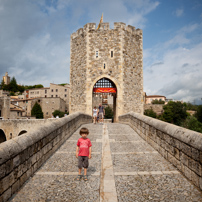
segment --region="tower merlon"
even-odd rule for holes
[[[73,39],[80,35],[81,35],[86,32],[92,31],[96,32],[96,31],[100,32],[98,31],[109,30],[110,30],[110,26],[108,22],[104,22],[106,23],[100,23],[100,28],[97,30],[96,29],[96,23],[87,23],[84,27],[77,30],[76,32],[72,33],[71,38]],[[135,35],[136,34],[142,36],[142,30],[138,28],[137,30],[134,26],[128,25],[126,27],[126,24],[122,22],[115,22],[114,25],[114,30],[120,30],[129,31],[127,32],[131,33]]]

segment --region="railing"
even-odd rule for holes
[[[63,118],[59,119],[55,119],[55,121],[49,122],[38,128],[20,136],[7,141],[0,144],[0,201],[7,201],[24,183],[29,177],[33,175],[38,168],[63,144],[65,140],[73,134],[82,124],[89,123],[92,121],[92,117],[78,112]]]
[[[162,155],[166,159],[179,169],[178,170],[198,187],[202,190],[202,134],[197,132],[196,132],[180,127],[152,118],[142,115],[131,112],[126,114],[119,117],[120,122],[128,124],[146,141]]]

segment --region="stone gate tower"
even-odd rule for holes
[[[142,30],[136,29],[132,26],[121,23],[114,23],[114,29],[109,29],[109,23],[101,23],[99,28],[97,31],[95,23],[89,23],[84,26],[71,35],[71,49],[70,72],[70,84],[71,88],[70,93],[70,113],[80,111],[92,115],[92,109],[93,89],[95,85],[100,79],[104,78],[112,82],[116,87],[116,93],[114,101],[115,120],[117,120],[118,116],[131,111],[139,113],[143,113],[143,56],[142,52],[143,48],[142,43]]]

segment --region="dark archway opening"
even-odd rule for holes
[[[106,110],[112,110],[112,117],[106,115],[105,118],[109,119],[111,118],[113,123],[115,116],[116,118],[116,106],[117,90],[116,86],[113,81],[105,77],[98,80],[93,87],[92,105],[93,109],[95,105],[98,109],[98,107],[100,103],[103,105]]]
[[[6,137],[4,132],[1,128],[0,131],[0,143],[5,142],[6,141]]]
[[[27,131],[26,130],[22,130],[18,135],[19,136],[25,133],[27,133]]]

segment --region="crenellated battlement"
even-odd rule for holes
[[[97,23],[87,23],[84,27],[77,30],[76,32],[72,33],[71,38],[72,39],[76,38],[76,37],[84,34],[85,32],[94,31],[98,32],[103,31],[110,30],[110,26],[108,22],[107,22],[99,24],[101,25],[100,26],[100,27],[97,31],[96,24]],[[114,29],[111,30],[122,30],[127,31],[132,34],[137,35],[142,35],[142,31],[141,29],[137,29],[133,26],[129,25],[126,26],[126,24],[122,22],[115,22],[114,25]]]

